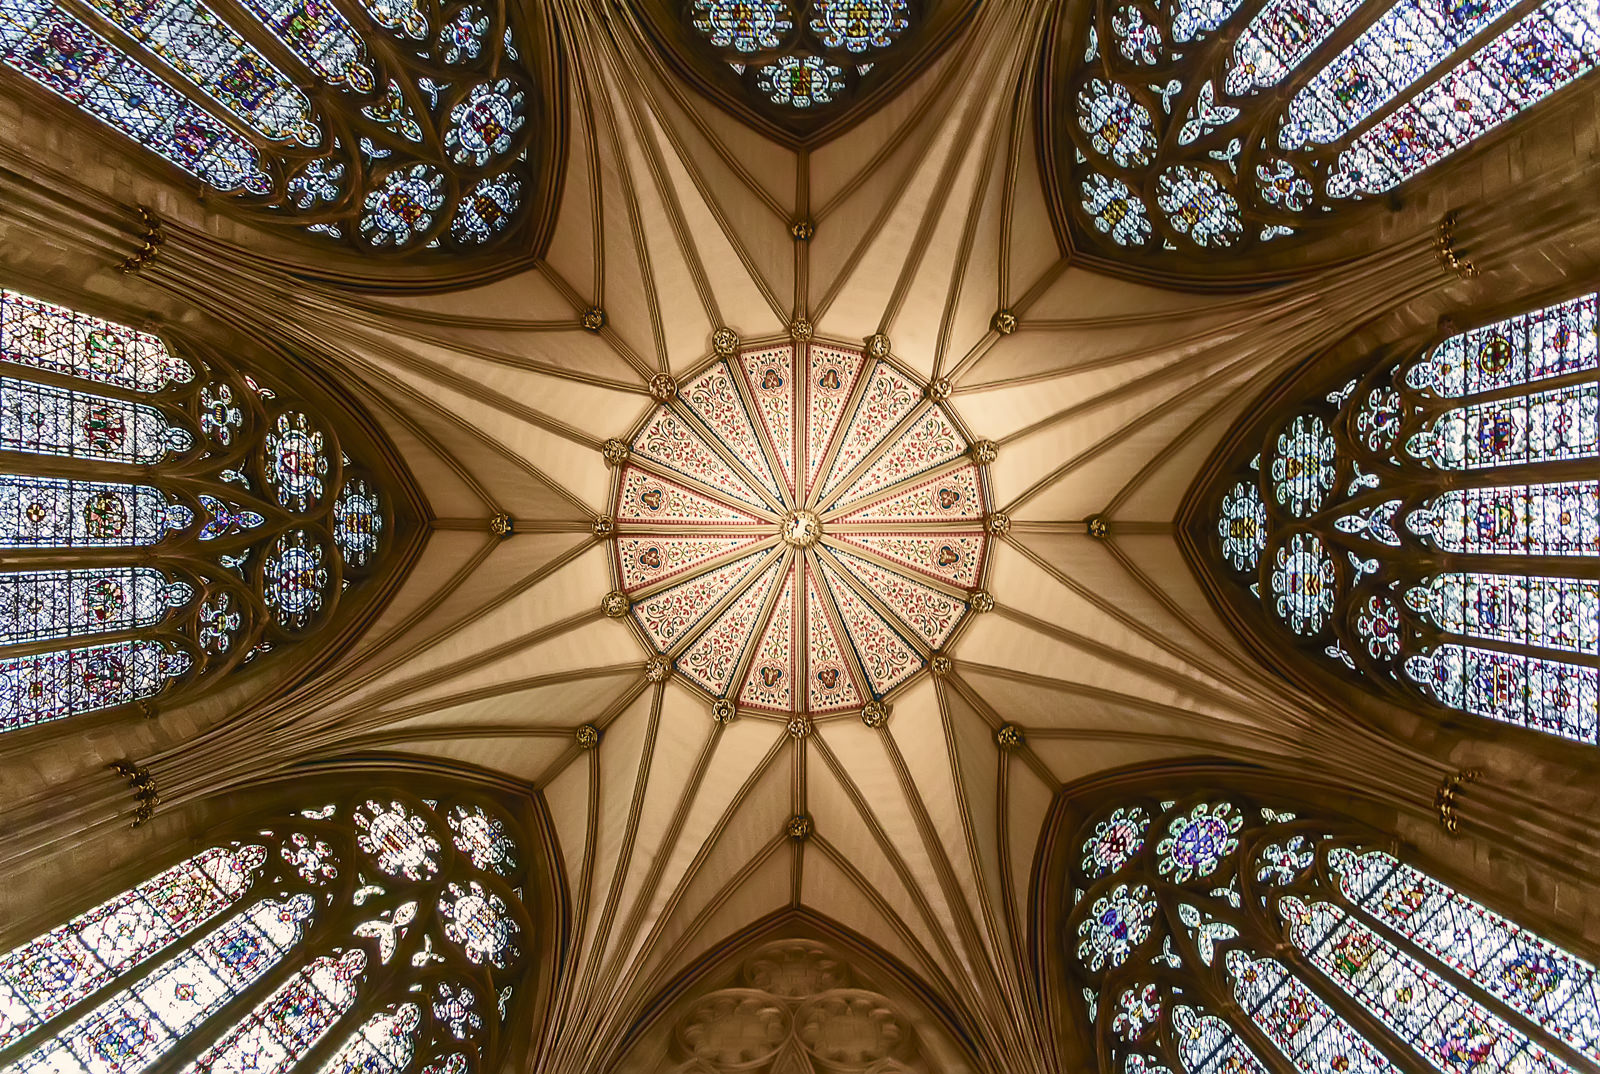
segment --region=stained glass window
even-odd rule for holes
[[[1188,0],[1164,5],[1107,4],[1108,18],[1084,19],[1064,88],[1076,107],[1075,121],[1057,119],[1076,151],[1070,179],[1086,230],[1109,238],[1111,247],[1192,254],[1217,249],[1241,250],[1330,224],[1341,207],[1388,193],[1553,95],[1600,64],[1600,14],[1588,0],[1384,0],[1370,5],[1348,0]]]
[[[1229,576],[1263,606],[1269,622],[1338,673],[1353,675],[1372,690],[1411,704],[1420,698],[1457,711],[1584,742],[1596,742],[1600,731],[1600,585],[1592,575],[1600,553],[1600,482],[1591,477],[1600,443],[1597,295],[1588,294],[1463,331],[1452,331],[1428,347],[1324,386],[1309,403],[1272,418],[1260,441],[1267,448],[1222,480],[1212,525],[1215,554]]]
[[[505,844],[504,862],[517,859],[517,825],[496,804],[446,794],[433,805],[398,791],[383,794],[431,844],[429,869],[412,876],[360,839],[351,806],[342,803],[253,825],[247,838],[204,851],[0,957],[0,1063],[8,1074],[138,1074],[187,1051],[186,1073],[287,1074],[322,1040],[337,1042],[321,1068],[329,1074],[400,1074],[414,1059],[481,1070],[497,1068],[493,1030],[505,1016],[496,998],[525,966],[519,941],[529,933],[521,870],[483,871],[467,854],[450,854],[447,815],[478,816]],[[417,906],[436,904],[453,909],[451,917],[418,919]]]
[[[1386,852],[1363,845],[1370,836],[1342,822],[1300,818],[1232,795],[1170,802],[1123,801],[1086,821],[1076,838],[1064,888],[1071,893],[1062,941],[1071,976],[1090,1000],[1087,1012],[1107,1069],[1142,1074],[1158,1072],[1399,1074],[1425,1070],[1454,1074],[1481,1074],[1486,1070],[1557,1074],[1587,1069],[1600,1054],[1600,986],[1595,967]],[[1151,816],[1150,831],[1171,833],[1163,842],[1143,841],[1129,856],[1104,857],[1105,836],[1134,816]],[[1142,892],[1137,915],[1128,910],[1129,892]]]
[[[533,74],[520,65],[515,20],[498,38],[486,33],[490,19],[476,8],[438,8],[404,0],[242,0],[238,5],[192,0],[139,3],[97,0],[71,6],[52,0],[17,0],[0,11],[0,64],[215,189],[238,197],[244,215],[267,222],[286,222],[369,249],[473,248],[499,238],[520,212],[533,135]]]
[[[12,557],[0,578],[0,732],[81,713],[135,705],[148,710],[157,699],[327,622],[347,582],[357,582],[377,565],[384,544],[385,510],[377,484],[344,453],[328,424],[213,354],[178,357],[158,338],[12,292],[0,290],[0,454],[11,458],[0,478],[0,543]]]
[[[910,0],[694,0],[686,6],[685,22],[715,57],[741,76],[757,99],[782,112],[808,113],[846,100],[878,65],[878,55],[899,45],[915,22]]]

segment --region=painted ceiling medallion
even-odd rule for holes
[[[949,407],[889,359],[869,357],[857,348],[814,340],[743,349],[683,380],[676,395],[651,410],[629,440],[626,464],[615,469],[613,563],[616,589],[629,599],[627,617],[648,648],[670,661],[678,676],[712,699],[746,712],[779,715],[852,713],[893,694],[922,672],[962,626],[985,579],[989,511],[986,465]]]

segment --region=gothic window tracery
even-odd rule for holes
[[[333,425],[314,410],[212,354],[176,353],[157,337],[4,289],[0,294],[0,425],[0,549],[7,563],[0,573],[0,733],[89,712],[140,705],[238,667],[315,632],[335,615],[343,590],[368,576],[381,559],[390,517],[374,478],[343,451]]]
[[[525,905],[523,839],[516,823],[498,807],[460,794],[425,800],[397,790],[374,789],[360,796],[277,816],[211,846],[0,957],[0,1067],[10,1074],[47,1070],[70,1074],[141,1074],[146,1071],[366,1074],[463,1074],[499,1070],[505,1014],[522,983],[535,928]]]
[[[842,102],[853,96],[887,50],[894,49],[922,20],[921,4],[914,0],[688,0],[683,20],[708,48],[743,79],[749,91],[766,103],[783,110],[809,112]]]
[[[1364,5],[1348,0],[1182,0],[1172,3],[1123,0],[1096,5],[1073,40],[1058,121],[1074,147],[1066,196],[1084,232],[1120,256],[1142,252],[1157,261],[1219,250],[1239,252],[1325,227],[1352,204],[1386,195],[1589,74],[1600,60],[1600,17],[1593,4],[1572,0],[1388,0]]]
[[[1374,690],[1408,704],[1423,702],[1591,744],[1600,724],[1600,485],[1593,476],[1600,435],[1596,294],[1591,293],[1450,334],[1433,345],[1370,370],[1271,417],[1256,455],[1226,479],[1214,502],[1212,554],[1263,612],[1274,633]]]
[[[80,6],[51,0],[19,0],[0,9],[0,63],[218,192],[233,195],[245,216],[288,224],[368,250],[477,249],[509,232],[531,193],[530,145],[539,124],[535,80],[523,60],[530,45],[503,6],[411,0],[241,0],[236,6],[205,0],[90,0]]]
[[[1076,837],[1064,952],[1093,1030],[1102,1069],[1127,1074],[1325,1074],[1329,1071],[1467,1074],[1484,1070],[1547,1074],[1588,1069],[1600,1056],[1600,979],[1593,965],[1468,897],[1347,826],[1272,809],[1235,794],[1174,801],[1127,801],[1090,819]]]

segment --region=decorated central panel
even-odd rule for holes
[[[722,717],[738,711],[786,716],[860,711],[904,688],[948,646],[975,606],[983,606],[989,512],[986,471],[994,446],[971,438],[935,388],[926,387],[890,360],[853,347],[815,341],[748,348],[716,358],[680,385],[658,376],[654,406],[627,442],[615,441],[607,454],[615,465],[613,566],[616,591],[607,601],[607,612],[625,617],[666,668],[715,701]]]

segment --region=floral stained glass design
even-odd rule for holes
[[[5,1047],[9,1071],[78,1074],[138,1074],[171,1057],[188,1040],[202,1044],[182,1070],[196,1074],[288,1074],[323,1040],[332,1044],[324,1070],[399,1074],[416,1060],[443,1069],[487,1069],[499,1061],[495,1031],[505,1015],[496,999],[522,969],[521,949],[496,937],[523,937],[530,926],[520,896],[523,877],[514,866],[502,874],[481,872],[466,855],[439,858],[436,875],[414,879],[388,869],[356,839],[350,807],[337,802],[324,809],[254,825],[248,840],[211,848],[0,958],[0,1047]],[[448,813],[482,816],[509,848],[503,859],[516,859],[517,829],[497,805],[445,796],[437,808],[398,792],[383,792],[441,847]],[[418,921],[416,906],[431,900],[456,911],[448,921]],[[333,884],[343,874],[360,882]]]
[[[265,223],[294,225],[368,249],[471,249],[503,236],[520,213],[533,133],[533,74],[520,65],[515,19],[499,38],[487,35],[489,18],[473,8],[436,12],[406,0],[242,0],[237,9],[205,0],[166,0],[157,4],[90,0],[80,8],[45,0],[18,0],[0,14],[0,64],[220,192],[237,196],[241,213]]]
[[[385,511],[373,480],[347,459],[330,430],[265,386],[211,354],[178,357],[160,339],[9,291],[0,295],[0,409],[0,450],[13,456],[9,474],[0,474],[0,544],[15,560],[0,576],[0,731],[14,730],[81,713],[136,705],[148,710],[160,697],[201,678],[230,670],[264,646],[308,633],[331,615],[343,583],[368,574],[381,554]],[[331,525],[334,546],[313,534]],[[32,475],[48,459],[52,474]],[[344,482],[335,503],[328,494]]]
[[[1107,7],[1109,17],[1087,20],[1064,77],[1079,110],[1107,116],[1107,125],[1062,124],[1076,150],[1072,173],[1085,230],[1109,238],[1112,249],[1191,254],[1217,249],[1243,250],[1331,224],[1343,206],[1393,190],[1561,91],[1600,63],[1600,14],[1581,0],[1451,2],[1447,0],[1385,0],[1374,7],[1347,0],[1223,0],[1152,6],[1131,3]],[[1117,220],[1148,219],[1153,227],[1118,227],[1104,215],[1113,203]],[[1153,151],[1133,157],[1116,149],[1132,140],[1149,143]],[[1329,47],[1341,32],[1349,42],[1341,49]]]
[[[695,0],[686,6],[685,22],[712,54],[739,75],[755,98],[778,111],[804,114],[836,104],[851,96],[878,65],[877,56],[899,44],[914,24],[909,0]]]
[[[1591,293],[1447,336],[1416,354],[1366,370],[1265,431],[1266,452],[1226,479],[1215,512],[1216,554],[1239,585],[1262,602],[1276,626],[1379,693],[1407,700],[1421,696],[1449,709],[1592,744],[1600,735],[1600,586],[1589,576],[1600,553],[1600,483],[1588,476],[1600,445],[1597,297]]]
[[[672,401],[651,411],[631,438],[628,462],[616,469],[613,564],[616,588],[629,599],[628,618],[649,649],[667,658],[680,677],[707,696],[753,712],[826,714],[859,710],[904,688],[961,629],[986,576],[987,462],[947,406],[935,401],[891,360],[869,358],[858,349],[817,342],[749,349],[713,362],[681,385]]]
[[[1065,887],[1073,895],[1062,937],[1070,970],[1087,995],[1104,998],[1088,1010],[1107,1070],[1261,1072],[1285,1066],[1303,1074],[1396,1074],[1423,1069],[1468,1074],[1490,1069],[1536,1074],[1576,1071],[1597,1054],[1595,968],[1390,854],[1363,846],[1371,836],[1334,819],[1301,818],[1230,796],[1164,803],[1122,801],[1083,824]],[[1097,867],[1103,832],[1134,811],[1150,814],[1155,830],[1187,832],[1199,818],[1231,818],[1235,853],[1209,872],[1176,872],[1161,844],[1147,845],[1108,871]],[[1139,929],[1118,931],[1124,945],[1084,943],[1131,918],[1123,907],[1132,891],[1144,892]]]

